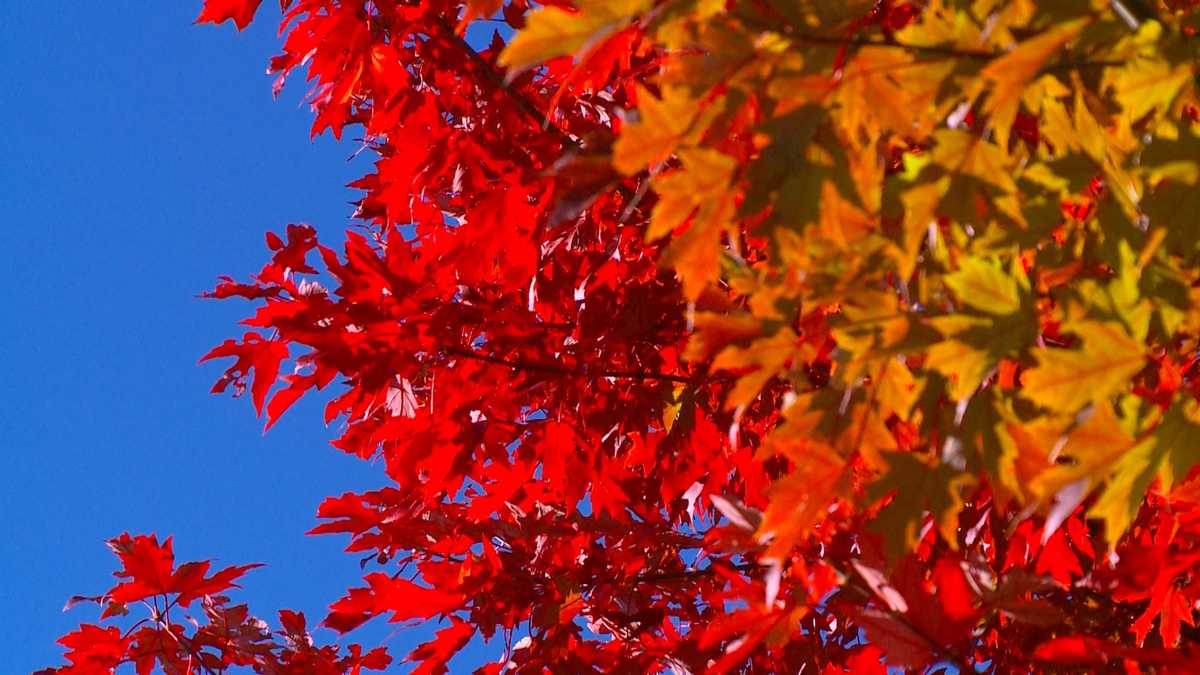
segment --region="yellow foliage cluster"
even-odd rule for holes
[[[1000,501],[1047,511],[1071,509],[1099,490],[1089,515],[1104,522],[1110,542],[1121,536],[1153,483],[1167,490],[1200,460],[1200,407],[1176,376],[1200,350],[1200,125],[1196,124],[1199,41],[1167,11],[1155,19],[1132,18],[1107,0],[929,0],[914,21],[886,35],[854,29],[870,3],[811,0],[577,0],[574,11],[551,5],[534,12],[501,59],[513,71],[569,54],[579,58],[613,32],[636,26],[662,58],[654,90],[641,89],[613,149],[612,166],[630,179],[646,175],[656,200],[646,232],[649,241],[667,240],[661,261],[676,271],[689,302],[714,292],[728,297],[727,311],[699,313],[689,356],[741,376],[728,397],[730,410],[750,405],[770,382],[791,386],[782,420],[762,449],[789,457],[794,471],[776,484],[762,527],[779,553],[804,535],[831,501],[852,498],[851,466],[867,477],[867,497],[897,495],[879,519],[908,546],[925,511],[952,529],[964,485],[988,481]],[[836,342],[832,382],[818,391],[803,376],[825,338]],[[889,424],[913,429],[918,441],[901,448]],[[752,262],[743,253],[747,235],[768,242]],[[829,330],[804,331],[814,316]]]

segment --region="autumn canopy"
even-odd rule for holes
[[[230,590],[250,568],[175,563],[170,539],[122,535],[109,542],[121,564],[117,586],[95,597],[103,618],[62,638],[68,664],[49,673],[258,673],[458,672],[476,667],[448,661],[474,639],[493,655],[476,673],[885,673],[887,668],[1007,673],[1058,671],[1194,672],[1200,648],[1200,238],[1200,5],[1196,0],[544,0],[282,0],[282,51],[269,62],[277,84],[307,78],[314,133],[362,139],[375,167],[355,182],[357,227],[344,234],[294,223],[266,236],[269,260],[257,273],[223,278],[207,296],[249,300],[245,332],[205,355],[227,366],[213,390],[247,394],[268,427],[302,396],[321,397],[339,451],[380,462],[379,490],[324,499],[313,532],[347,537],[347,566],[365,559],[362,584],[333,599],[327,617],[257,617]],[[368,621],[433,622],[437,637],[405,656],[378,645],[317,645],[307,633],[316,622],[345,634]],[[274,21],[258,0],[206,0],[200,23]],[[494,27],[491,43],[464,36]]]

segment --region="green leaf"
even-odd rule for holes
[[[1115,543],[1126,530],[1138,512],[1148,488],[1156,476],[1163,479],[1163,489],[1168,490],[1174,481],[1185,476],[1200,460],[1200,408],[1195,401],[1174,404],[1163,416],[1151,436],[1128,452],[1115,466],[1113,475],[1101,496],[1090,510],[1089,516],[1105,521],[1105,534],[1110,543]]]
[[[962,506],[961,490],[974,481],[970,475],[946,464],[928,465],[919,456],[909,453],[884,453],[883,457],[889,468],[883,476],[867,489],[870,500],[877,501],[891,495],[893,499],[878,513],[870,528],[883,536],[885,553],[893,563],[914,547],[926,513],[932,515],[943,537],[953,547],[957,547],[956,533],[958,513]]]
[[[1022,311],[994,319],[953,315],[931,319],[930,324],[949,338],[928,349],[925,365],[952,380],[950,391],[952,399],[961,401],[969,397],[989,372],[1006,356],[1016,356],[1025,350],[1036,339],[1037,323],[1029,313]]]

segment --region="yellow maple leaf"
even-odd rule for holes
[[[924,243],[928,236],[930,223],[936,219],[938,203],[944,196],[951,179],[944,176],[940,181],[919,183],[904,191],[901,196],[904,212],[900,241],[889,250],[889,254],[893,259],[901,274],[906,278],[912,274],[916,267]]]
[[[943,0],[928,0],[918,21],[912,22],[895,33],[898,43],[920,46],[951,46],[961,49],[976,49],[983,41],[980,29],[966,9],[956,9]],[[974,13],[979,16],[985,16],[991,13],[991,8],[986,8],[981,12],[977,8]]]
[[[1075,137],[1086,154],[1099,164],[1105,163],[1108,147],[1105,138],[1105,132],[1088,107],[1082,93],[1077,91],[1074,106],[1073,124],[1075,132]]]
[[[1110,543],[1115,543],[1135,517],[1144,499],[1145,494],[1156,478],[1160,481],[1160,490],[1170,492],[1175,481],[1188,475],[1193,466],[1200,462],[1200,404],[1193,400],[1185,399],[1177,402],[1151,422],[1153,431],[1134,447],[1121,455],[1112,468],[1112,476],[1103,492],[1089,511],[1089,516],[1105,521],[1105,534]]]
[[[1079,321],[1069,328],[1083,340],[1083,349],[1065,349],[1043,348],[1037,350],[1038,365],[1022,375],[1023,395],[1037,404],[1055,411],[1074,412],[1089,403],[1105,399],[1127,386],[1130,380],[1145,365],[1145,346],[1130,336],[1119,324],[1113,322]]]
[[[1041,112],[1047,103],[1051,101],[1057,101],[1070,95],[1071,90],[1052,74],[1043,74],[1026,87],[1022,99],[1025,106],[1032,112]]]
[[[754,341],[747,347],[729,346],[716,356],[712,364],[713,370],[755,368],[740,378],[729,393],[725,403],[726,409],[734,409],[747,404],[757,396],[762,387],[791,361],[801,356],[801,344],[796,334],[789,328],[784,328],[772,336],[760,338]]]
[[[944,167],[954,173],[961,173],[972,176],[1008,192],[1015,192],[1017,187],[1007,166],[1008,160],[1002,148],[975,135],[958,129],[941,129],[934,133],[935,146],[931,154],[931,161]]]
[[[1076,132],[1076,127],[1066,106],[1062,101],[1056,98],[1047,98],[1042,101],[1039,122],[1041,133],[1053,140],[1059,158],[1071,151],[1078,151],[1082,149],[1082,142]],[[1065,181],[1062,189],[1065,191]]]
[[[809,104],[823,102],[837,88],[837,80],[826,73],[797,75],[786,73],[778,75],[771,80],[767,88],[767,94],[777,101],[776,114],[782,115]]]
[[[646,240],[652,241],[668,234],[694,214],[694,227],[707,227],[724,224],[708,222],[723,211],[719,204],[728,192],[733,175],[739,164],[731,157],[710,148],[687,148],[679,151],[682,168],[656,177],[652,183],[659,198],[652,212],[650,225],[646,234]]]
[[[1081,90],[1077,90],[1074,107],[1074,118],[1075,136],[1084,152],[1101,167],[1114,195],[1131,218],[1136,218],[1138,211],[1137,204],[1140,198],[1137,186],[1126,171],[1121,167],[1122,159],[1118,144],[1114,142],[1114,136],[1106,132],[1091,112]]]
[[[841,381],[848,383],[855,382],[868,371],[877,369],[882,361],[894,358],[896,344],[902,340],[910,328],[909,320],[900,306],[899,298],[893,293],[862,289],[854,294],[845,297],[839,307],[845,322],[831,330],[840,351],[847,355],[838,368]],[[896,360],[896,372],[903,376],[899,369],[908,370],[906,365]]]
[[[1041,494],[1031,488],[1031,482],[1052,466],[1050,461],[1052,449],[1062,433],[1063,425],[1059,420],[1048,417],[1029,422],[1020,421],[1009,409],[1002,412],[1004,421],[996,432],[1004,451],[999,460],[999,480],[1003,487],[1022,500],[1028,500],[1032,497],[1041,498]]]
[[[696,301],[709,283],[713,282],[719,277],[722,249],[720,240],[721,230],[710,227],[698,226],[694,224],[681,234],[675,237],[663,252],[660,260],[663,265],[673,268],[680,280],[684,297],[690,302]],[[719,217],[714,218],[714,223],[734,216],[733,200],[721,200],[722,210]]]
[[[697,312],[695,318],[695,331],[691,337],[682,357],[688,361],[705,361],[731,343],[742,342],[761,335],[763,331],[763,322],[750,314],[738,312],[725,313],[717,312]]]
[[[864,46],[845,66],[834,100],[840,108],[839,120],[850,139],[861,133],[874,142],[886,131],[893,131],[902,135],[924,136],[940,116],[929,110],[938,104],[938,93],[943,82],[953,69],[951,62],[919,63],[913,55],[901,50]]]
[[[836,440],[836,447],[843,456],[851,457],[857,454],[863,459],[866,466],[875,471],[884,471],[887,465],[883,453],[898,450],[895,438],[886,424],[886,419],[881,409],[869,401],[864,401],[854,405],[846,414],[844,428]]]
[[[1090,19],[1077,19],[1054,27],[1035,37],[1021,43],[1008,53],[991,61],[981,72],[981,76],[992,84],[991,91],[982,109],[983,113],[989,116],[1000,147],[1008,148],[1009,132],[1014,121],[1027,85],[1035,78],[1045,62],[1073,38],[1089,23]]]
[[[874,221],[865,213],[840,194],[833,182],[828,180],[823,182],[821,193],[821,211],[816,232],[820,238],[831,243],[840,249],[847,250],[874,231],[875,227]]]
[[[1020,307],[1020,295],[1017,281],[998,266],[976,257],[967,257],[961,263],[958,270],[944,277],[944,282],[955,294],[960,301],[976,309],[1001,316],[1015,313]]]
[[[499,63],[513,74],[556,57],[572,54],[579,58],[586,54],[587,48],[609,35],[626,27],[637,14],[647,11],[653,4],[652,0],[576,0],[577,12],[557,6],[544,6],[530,13],[523,28],[514,36],[499,57]]]
[[[638,120],[624,127],[613,147],[613,167],[629,176],[670,156],[678,146],[687,144],[699,139],[720,110],[720,100],[703,104],[682,87],[663,87],[661,100],[639,84],[636,88],[638,105]]]
[[[1115,414],[1113,406],[1107,401],[1099,401],[1086,421],[1069,433],[1058,456],[1072,458],[1073,464],[1058,463],[1028,482],[1032,491],[1042,498],[1049,498],[1067,485],[1085,477],[1098,484],[1107,478],[1113,464],[1134,445],[1134,439],[1122,426]]]
[[[831,503],[849,489],[849,472],[845,471],[845,460],[826,444],[791,437],[779,438],[771,437],[768,444],[793,461],[793,468],[791,472],[774,483],[769,490],[770,502],[758,531],[759,539],[770,542],[763,558],[784,560],[795,544],[807,536],[826,513]]]
[[[885,361],[875,380],[876,385],[875,399],[884,420],[893,413],[901,419],[907,420],[920,392],[915,378],[906,364],[897,358],[890,358]]]
[[[925,366],[946,376],[950,381],[949,393],[956,402],[966,399],[975,391],[993,365],[987,353],[958,340],[950,338],[941,341],[929,348],[926,355]]]
[[[659,198],[652,212],[650,225],[646,233],[647,240],[653,240],[668,234],[691,218],[691,224],[669,244],[662,256],[663,263],[674,268],[682,283],[685,297],[694,301],[707,283],[716,279],[719,272],[722,233],[733,220],[736,211],[735,192],[729,188],[737,163],[731,157],[707,148],[686,148],[679,151],[682,168],[658,177],[653,181]]]
[[[1111,543],[1115,543],[1128,528],[1136,511],[1136,507],[1130,508],[1134,504],[1140,504],[1145,488],[1142,484],[1149,467],[1157,461],[1155,457],[1155,443],[1153,439],[1148,439],[1124,454],[1114,467],[1114,475],[1088,513],[1089,517],[1101,520],[1105,523],[1105,537]]]
[[[1116,72],[1113,81],[1116,98],[1128,116],[1130,122],[1138,120],[1151,111],[1156,109],[1160,111],[1167,109],[1181,88],[1193,74],[1193,68],[1184,62],[1173,67],[1163,59],[1141,58],[1132,60],[1121,68],[1111,72]]]

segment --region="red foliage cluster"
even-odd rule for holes
[[[246,605],[230,605],[223,593],[236,586],[235,581],[256,565],[228,567],[209,576],[210,561],[190,562],[176,567],[170,538],[160,544],[156,537],[122,535],[107,542],[123,566],[114,575],[123,580],[100,596],[71,598],[66,608],[82,603],[97,603],[103,608],[101,619],[131,614],[131,605],[141,605],[148,615],[123,630],[115,626],[85,625],[61,638],[69,665],[40,672],[45,674],[88,675],[112,672],[123,664],[132,664],[139,675],[151,674],[156,665],[165,673],[215,673],[236,666],[253,666],[258,672],[298,675],[358,675],[364,670],[384,670],[392,660],[382,648],[365,653],[354,644],[343,657],[335,647],[316,648],[307,633],[304,615],[285,610],[280,613],[281,631],[272,633],[266,623],[251,616]],[[199,619],[188,612],[197,599],[200,603]]]
[[[777,423],[781,391],[768,390],[744,411],[722,409],[734,379],[682,360],[694,309],[721,309],[725,299],[710,294],[688,308],[673,276],[656,265],[657,245],[644,243],[644,221],[653,201],[638,178],[620,178],[592,154],[606,149],[638,84],[657,66],[635,27],[612,34],[580,64],[563,59],[508,79],[494,65],[502,40],[476,51],[458,33],[464,3],[450,0],[283,0],[284,51],[270,62],[279,82],[301,67],[312,82],[313,134],[357,130],[376,157],[373,171],[356,182],[361,230],[348,232],[342,252],[319,243],[314,228],[298,224],[266,237],[272,258],[248,283],[225,278],[209,295],[257,302],[242,339],[226,341],[204,357],[234,359],[213,390],[247,390],[269,426],[300,397],[339,382],[324,419],[343,423],[335,447],[364,459],[383,459],[388,487],[324,500],[314,533],[348,533],[348,551],[373,562],[361,585],[333,603],[323,624],[344,633],[382,614],[391,621],[442,620],[445,627],[408,657],[421,673],[445,673],[449,659],[473,638],[503,636],[505,658],[476,672],[885,672],[882,655],[894,666],[986,664],[994,672],[1023,672],[1045,661],[1088,666],[1139,662],[1185,672],[1194,653],[1174,648],[1191,624],[1200,584],[1191,573],[1200,557],[1200,494],[1160,496],[1145,509],[1122,548],[1107,556],[1077,509],[1057,524],[1028,519],[1013,531],[985,490],[967,510],[952,543],[927,524],[920,548],[889,567],[878,535],[862,529],[862,514],[836,510],[821,522],[817,536],[774,564],[760,562],[753,533],[781,460],[759,458],[760,441]],[[384,651],[314,646],[302,615],[283,611],[277,633],[222,595],[249,567],[231,567],[210,575],[207,561],[174,567],[170,541],[124,535],[110,543],[122,561],[121,582],[97,598],[107,619],[143,605],[149,614],[127,629],[86,625],[62,639],[70,664],[50,673],[105,673],[127,661],[146,674],[157,662],[167,673],[220,672],[242,665],[264,673],[356,673],[388,666]],[[207,0],[199,21],[248,25],[261,0]],[[864,22],[904,27],[920,3],[885,3]],[[503,9],[499,21],[519,28],[527,3],[469,2]],[[1092,636],[1120,636],[1131,621],[1145,646],[1121,646]],[[199,600],[203,617],[189,628],[174,617]],[[1044,642],[1049,627],[1082,635]],[[818,390],[829,373],[817,364],[810,378]]]

